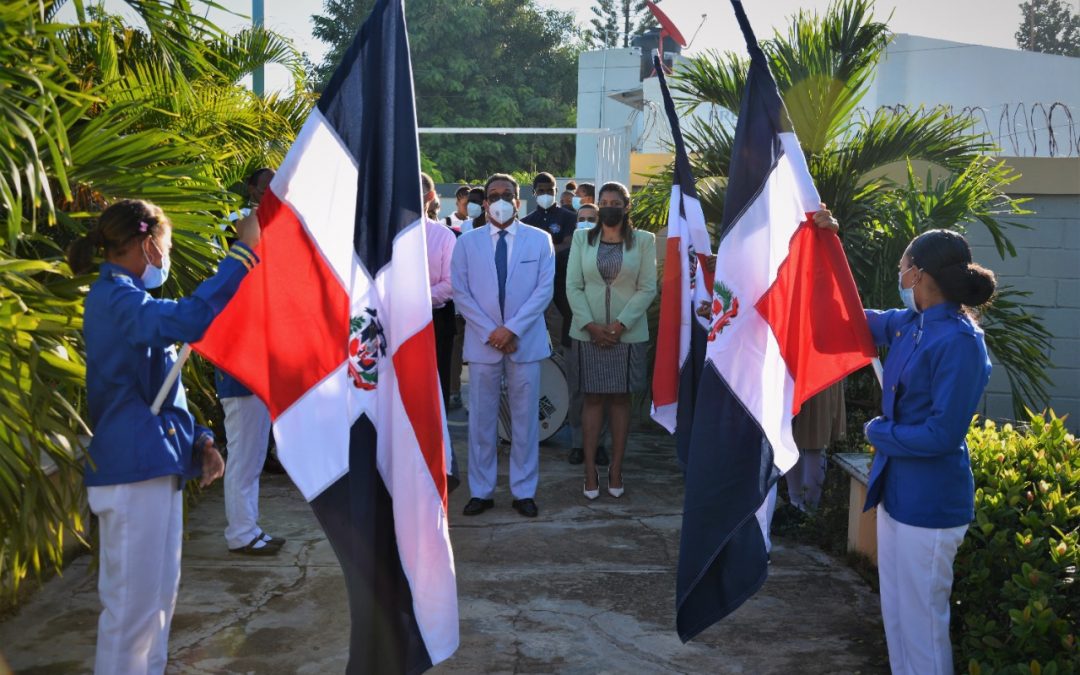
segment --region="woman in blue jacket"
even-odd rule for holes
[[[76,274],[88,273],[99,250],[104,256],[98,279],[92,284],[84,308],[88,406],[93,433],[85,473],[90,508],[98,518],[100,551],[99,592],[103,608],[99,619],[95,674],[164,673],[167,657],[167,641],[179,583],[182,528],[182,488],[186,480],[201,475],[204,487],[223,474],[224,464],[209,430],[197,425],[187,408],[184,388],[178,379],[172,386],[158,415],[150,407],[177,357],[175,344],[198,341],[258,260],[253,252],[261,233],[254,214],[237,223],[239,240],[221,263],[217,273],[180,301],[154,299],[146,290],[160,287],[168,276],[172,225],[159,207],[141,200],[122,200],[105,209],[95,227],[70,247],[67,260]]]
[[[865,434],[875,450],[865,509],[876,506],[881,604],[892,673],[925,675],[953,672],[949,627],[953,559],[974,514],[974,487],[965,437],[992,370],[983,333],[969,309],[989,302],[996,288],[993,273],[973,262],[969,246],[963,236],[947,230],[931,230],[912,240],[899,263],[899,292],[906,309],[865,312],[876,344],[890,348],[884,368],[882,414],[866,423]]]

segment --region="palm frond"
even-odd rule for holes
[[[259,66],[274,64],[283,65],[292,77],[295,90],[303,90],[305,75],[303,56],[289,40],[278,34],[261,27],[251,27],[229,36],[219,36],[208,43],[207,60],[214,74],[236,84],[244,76],[250,74]]]

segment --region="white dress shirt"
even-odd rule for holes
[[[451,260],[456,238],[453,232],[442,222],[426,220],[426,240],[427,246],[429,279],[431,290],[432,308],[438,309],[446,305],[452,298],[451,273]]]
[[[507,235],[505,238],[507,250],[507,263],[509,271],[509,264],[512,259],[513,242],[520,226],[520,222],[515,218],[505,229]],[[487,225],[491,236],[492,244],[492,250],[494,255],[499,237],[497,236],[501,230],[489,221]]]
[[[463,233],[467,231],[463,226],[467,223],[471,226],[472,219],[467,216],[463,219],[458,218],[455,211],[442,220],[445,222],[448,217],[449,221],[449,225],[451,228]]]

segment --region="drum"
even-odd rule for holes
[[[565,425],[569,409],[570,394],[563,359],[558,354],[540,362],[539,435],[540,442],[549,438]],[[500,399],[498,419],[498,437],[508,443],[511,438],[511,419],[507,392],[504,384]]]

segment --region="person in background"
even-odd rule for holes
[[[593,204],[585,204],[576,211],[576,229],[589,229],[596,226],[599,221],[599,212],[597,207]]]
[[[451,277],[451,260],[458,234],[430,216],[425,224],[429,279],[432,309],[432,321],[435,340],[436,362],[444,408],[448,405],[453,346],[456,329],[455,308],[452,298]],[[421,191],[426,210],[430,213],[432,204],[438,205],[439,201],[433,180],[425,173],[421,173]],[[447,458],[448,487],[451,492],[460,484],[455,451],[451,442]]]
[[[469,218],[468,213],[468,197],[470,189],[469,185],[460,185],[455,192],[455,211],[449,215],[444,220],[445,224],[458,234],[462,233],[462,224]]]
[[[447,410],[457,410],[463,408],[463,403],[461,395],[461,379],[464,363],[463,357],[465,326],[465,321],[459,311],[455,317],[455,334],[452,351],[449,391],[450,393],[447,404]],[[466,211],[467,218],[461,224],[461,234],[470,231],[478,220],[482,223],[483,206],[485,199],[485,190],[481,187],[470,188],[467,198]]]
[[[470,189],[467,207],[467,213],[473,220],[462,225],[462,233],[479,227],[483,227],[487,222],[485,212],[486,196],[484,187],[475,187]]]
[[[807,400],[793,420],[792,430],[796,445],[799,449],[799,460],[785,475],[790,505],[803,514],[815,511],[820,503],[826,470],[827,459],[825,454],[827,447],[843,438],[845,429],[846,411],[843,380],[826,389]]]
[[[571,313],[567,299],[565,286],[566,268],[573,231],[576,227],[576,219],[574,213],[556,204],[556,182],[551,173],[543,172],[534,176],[533,187],[537,202],[537,208],[522,219],[521,222],[545,231],[552,237],[556,259],[554,300],[545,313],[546,322],[555,349],[559,352],[569,348],[569,328]]]
[[[868,485],[865,511],[877,505],[878,566],[882,613],[892,673],[899,675],[930,675],[954,672],[949,630],[954,557],[974,516],[974,483],[965,436],[992,372],[984,335],[971,309],[991,301],[997,284],[993,272],[973,262],[970,246],[959,233],[933,229],[913,238],[898,263],[898,288],[905,309],[865,310],[875,343],[889,348],[883,376],[882,414],[865,423],[865,435],[875,451]],[[814,214],[818,226],[838,227],[827,209]]]
[[[578,184],[572,199],[572,207],[575,211],[583,205],[595,203],[595,187],[593,183],[583,182]]]
[[[566,362],[567,380],[570,393],[569,409],[567,417],[571,438],[571,448],[568,454],[568,463],[580,466],[584,461],[584,437],[582,425],[582,411],[584,403],[584,396],[581,390],[577,359],[569,358]],[[577,220],[576,229],[587,229],[597,226],[599,215],[597,207],[591,203],[579,208],[576,215]],[[610,431],[607,418],[605,415],[596,452],[596,465],[601,466],[609,466],[609,457],[605,448],[610,445]]]
[[[156,414],[151,406],[177,359],[176,342],[198,342],[260,259],[253,253],[260,240],[259,222],[254,213],[237,222],[238,240],[219,264],[218,271],[182,300],[155,299],[146,290],[161,287],[169,275],[173,227],[161,208],[143,200],[121,200],[106,208],[95,225],[68,249],[68,261],[74,274],[89,273],[100,250],[105,258],[85,300],[83,330],[86,351],[87,403],[93,432],[84,473],[89,506],[98,519],[99,545],[98,591],[103,607],[98,623],[95,669],[97,675],[163,673],[167,663],[169,634],[178,591],[183,530],[183,486],[188,479],[200,476],[204,487],[223,474],[225,468],[211,431],[197,425],[187,407],[184,387],[179,379],[169,388],[163,406]]]
[[[436,198],[425,205],[425,214],[428,220],[429,221],[438,222],[440,207],[441,209],[440,202],[436,195]]]
[[[571,180],[566,183],[560,197],[560,204],[562,207],[572,211],[574,210],[573,203],[574,192],[576,191],[577,185],[575,181]]]
[[[243,555],[266,556],[277,554],[286,541],[282,537],[273,537],[262,530],[259,524],[259,509],[260,475],[265,463],[269,463],[267,450],[271,431],[271,418],[267,406],[239,382],[221,368],[215,368],[215,386],[224,414],[224,422],[227,444],[228,461],[224,476],[224,496],[226,517],[225,540],[230,552]],[[247,182],[251,207],[256,208],[275,173],[272,169],[262,168],[254,171]]]
[[[539,515],[535,500],[539,471],[539,408],[540,362],[550,357],[551,347],[542,317],[553,296],[555,266],[552,239],[546,232],[521,224],[515,216],[520,205],[517,181],[507,174],[493,174],[486,183],[488,224],[462,235],[454,249],[452,266],[454,302],[466,320],[464,355],[470,365],[468,481],[472,497],[464,508],[464,516],[475,516],[493,507],[498,465],[497,448],[497,424],[503,380],[506,384],[511,417],[510,482],[514,509],[529,519]]]
[[[436,348],[436,356],[440,385],[445,404],[449,398],[450,375],[455,329],[455,308],[452,300],[451,277],[451,261],[456,239],[452,230],[430,217],[426,226],[429,277]],[[421,173],[422,196],[427,212],[439,202],[432,178],[425,173]]]
[[[624,492],[622,469],[630,422],[630,395],[645,388],[649,332],[645,313],[657,294],[655,239],[652,233],[635,230],[630,223],[630,194],[624,185],[612,182],[603,185],[599,192],[599,224],[587,230],[579,229],[574,234],[567,275],[567,292],[573,311],[571,337],[575,340],[571,358],[576,359],[580,386],[585,398],[582,416],[584,435],[585,497],[591,501],[599,496],[599,478],[595,460],[604,408],[609,411],[612,439],[612,456],[608,471],[607,492],[611,497],[620,497]]]

